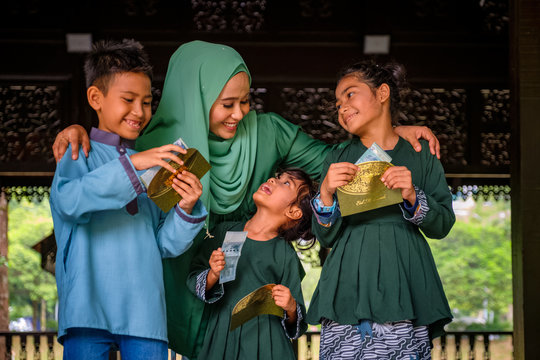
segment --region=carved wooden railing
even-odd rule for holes
[[[432,360],[468,359],[472,360],[476,359],[483,360],[499,358],[512,359],[512,343],[513,333],[509,331],[470,331],[466,332],[449,332],[444,336],[433,341]],[[0,355],[0,360],[6,359],[21,360],[53,360],[62,359],[62,346],[56,341],[56,332],[0,332],[0,344],[4,342],[6,352]],[[307,332],[306,334],[294,342],[295,350],[298,360],[319,360],[320,332]],[[169,350],[169,360],[178,360],[182,357]],[[115,352],[111,352],[110,360],[119,360],[120,356]]]
[[[513,355],[512,346],[513,332],[509,331],[468,331],[464,332],[447,332],[445,336],[433,340],[432,360],[464,360],[512,359]],[[296,341],[295,349],[298,360],[319,360],[320,332],[308,332]],[[497,356],[493,356],[496,352]]]

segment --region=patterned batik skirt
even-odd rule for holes
[[[328,319],[323,319],[322,326],[320,348],[320,360],[365,360],[369,359],[378,360],[384,359],[401,360],[410,360],[431,359],[431,344],[427,326],[412,327],[412,321],[403,321],[380,324],[365,320],[357,325],[342,325]]]

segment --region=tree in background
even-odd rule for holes
[[[54,276],[41,268],[41,255],[31,247],[45,237],[51,234],[53,226],[48,199],[44,199],[42,202],[32,202],[24,199],[19,202],[14,200],[9,201],[8,237],[9,245],[8,253],[10,308],[10,320],[32,316],[34,329],[40,330],[36,327],[40,306],[42,311],[46,310],[48,314],[54,314],[54,309],[57,299],[56,286]]]
[[[449,235],[443,240],[429,240],[455,320],[448,328],[455,330],[473,329],[494,330],[511,330],[512,280],[510,222],[510,203],[505,201],[471,201],[469,209],[456,210],[457,221]]]

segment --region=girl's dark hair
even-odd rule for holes
[[[302,217],[293,224],[293,226],[290,226],[291,222],[287,223],[287,227],[284,226],[278,229],[279,236],[283,237],[286,241],[291,242],[303,239],[301,246],[302,250],[308,249],[314,245],[315,241],[314,235],[311,231],[311,224],[313,211],[310,203],[312,198],[316,195],[317,187],[315,183],[305,171],[299,168],[289,168],[280,170],[275,174],[278,179],[281,175],[286,174],[299,182],[297,197],[291,204],[299,207],[302,212]]]
[[[98,87],[104,94],[107,94],[109,83],[113,76],[120,73],[132,72],[145,74],[152,82],[152,66],[150,65],[149,58],[142,45],[138,42],[132,39],[123,39],[122,42],[112,41],[99,41],[94,44],[92,50],[86,57],[84,67],[87,88],[93,85]]]
[[[390,110],[393,124],[396,124],[399,116],[399,109],[401,98],[408,89],[406,78],[406,71],[404,66],[396,62],[391,62],[379,65],[372,59],[356,62],[342,68],[338,74],[338,82],[346,76],[350,75],[354,75],[361,81],[367,84],[374,93],[384,82],[390,87]]]

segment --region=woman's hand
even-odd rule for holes
[[[338,187],[348,184],[349,182],[353,180],[358,170],[357,166],[351,163],[345,162],[335,163],[331,164],[320,188],[321,200],[325,206],[331,206],[333,203],[333,195]]]
[[[182,198],[178,203],[178,206],[184,210],[187,214],[191,214],[193,208],[200,197],[202,193],[202,185],[199,179],[195,175],[188,171],[184,170],[177,175],[173,180],[172,187]]]
[[[399,126],[394,128],[395,133],[402,137],[410,143],[417,152],[421,152],[421,145],[417,139],[426,139],[429,143],[430,151],[434,156],[435,154],[439,160],[440,158],[440,144],[437,138],[429,128],[425,126]]]
[[[57,135],[53,144],[52,148],[55,160],[58,162],[62,159],[70,143],[72,147],[72,159],[77,161],[79,152],[79,144],[81,144],[86,157],[87,157],[90,150],[90,143],[88,135],[85,129],[80,125],[71,125],[59,133]]]
[[[143,170],[148,169],[154,166],[161,166],[173,173],[177,171],[164,159],[168,159],[172,160],[180,165],[183,165],[183,161],[176,155],[173,152],[185,154],[187,151],[179,146],[170,144],[159,147],[150,149],[142,152],[136,153],[130,156],[131,161],[136,169],[137,170]]]
[[[401,189],[401,193],[402,197],[406,200],[412,205],[414,205],[416,201],[416,192],[412,183],[412,176],[410,171],[407,167],[401,166],[390,166],[385,172],[382,176],[381,180],[387,188],[392,189]]]

